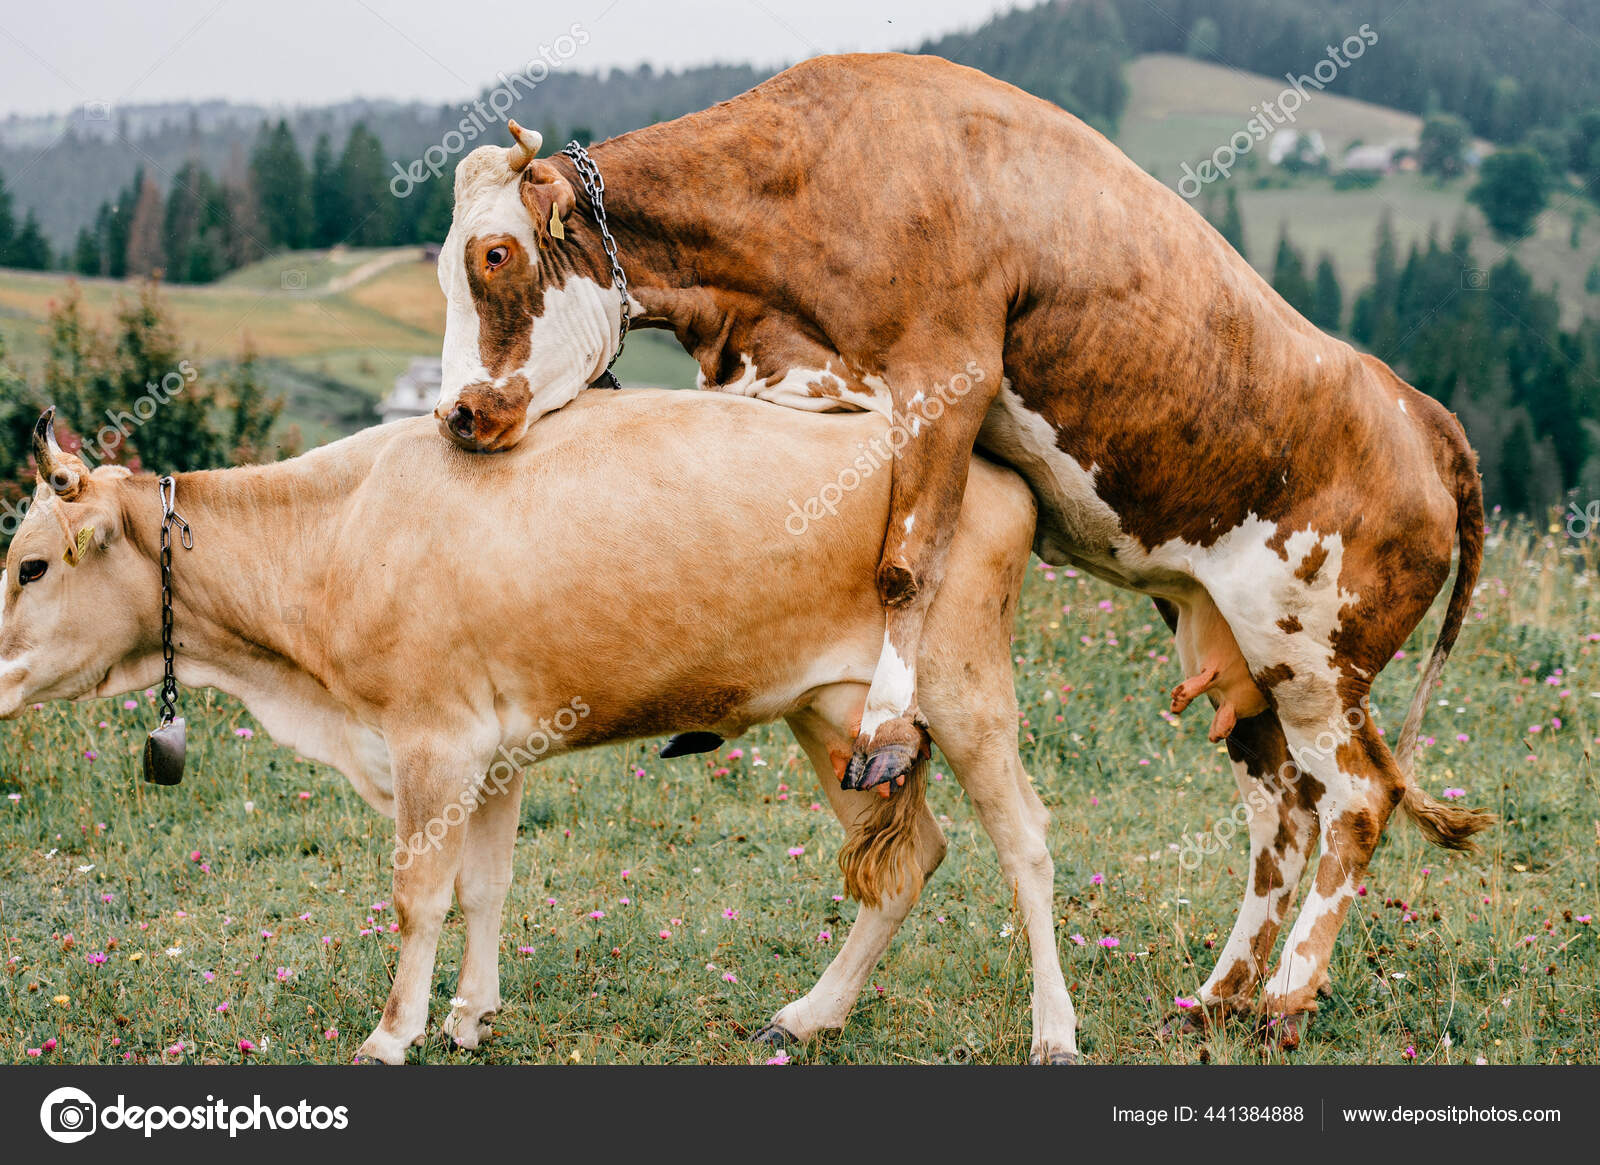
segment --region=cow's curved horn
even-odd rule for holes
[[[73,500],[82,491],[85,474],[79,459],[63,451],[57,442],[54,430],[55,407],[51,406],[45,410],[36,424],[33,436],[33,450],[40,480],[49,484],[56,494],[66,500]]]
[[[542,135],[538,132],[523,127],[513,119],[509,119],[507,124],[516,144],[506,151],[507,164],[513,173],[520,173],[537,155],[542,145]]]

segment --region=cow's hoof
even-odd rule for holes
[[[1299,1047],[1306,1027],[1310,1023],[1311,1015],[1308,1011],[1274,1016],[1266,1020],[1260,1031],[1264,1051],[1270,1051],[1275,1048],[1284,1052],[1293,1052]]]
[[[1166,1019],[1157,1031],[1158,1039],[1163,1042],[1179,1039],[1185,1036],[1197,1034],[1203,1031],[1203,1025],[1196,1023],[1192,1018],[1185,1014],[1179,1014]]]
[[[1081,1063],[1081,1059],[1078,1053],[1065,1051],[1051,1052],[1046,1056],[1035,1050],[1030,1057],[1029,1063],[1034,1066],[1075,1066]]]
[[[715,733],[702,731],[694,731],[672,735],[659,750],[659,754],[663,759],[715,751],[725,743],[724,738]]]
[[[764,1027],[750,1037],[750,1043],[766,1045],[776,1050],[786,1050],[792,1047],[798,1047],[802,1042],[792,1033],[774,1022]]]
[[[353,1063],[379,1063],[396,1066],[405,1064],[407,1060],[408,1050],[412,1043],[379,1030],[375,1032],[356,1049]]]
[[[492,1036],[492,1029],[489,1021],[494,1012],[487,1012],[475,1018],[465,1013],[452,1012],[446,1019],[441,1029],[447,1045],[458,1051],[474,1051],[486,1040]]]
[[[865,755],[853,755],[846,773],[844,788],[864,791],[886,785],[891,789],[897,784],[902,784],[917,762],[918,752],[915,748],[900,744],[887,744]]]
[[[918,763],[931,753],[931,741],[925,722],[919,714],[913,713],[889,720],[879,725],[871,735],[858,736],[841,782],[845,789],[864,790],[882,786],[885,796],[897,786],[902,785]]]

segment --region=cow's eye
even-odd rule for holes
[[[44,576],[48,568],[48,561],[41,559],[32,559],[22,563],[19,569],[19,578],[21,585],[27,585]]]
[[[509,248],[503,245],[490,248],[485,255],[486,266],[491,270],[498,268],[508,261],[510,254]]]

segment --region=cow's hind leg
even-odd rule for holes
[[[1305,1018],[1317,1010],[1317,995],[1329,988],[1328,970],[1334,942],[1389,816],[1404,794],[1405,782],[1367,713],[1364,690],[1327,709],[1327,715],[1314,721],[1285,719],[1285,733],[1300,774],[1301,789],[1315,807],[1321,849],[1314,880],[1281,952],[1280,963],[1265,985],[1262,1009],[1276,1030],[1271,1034],[1283,1048],[1297,1047]]]
[[[453,1008],[443,1024],[444,1035],[462,1049],[474,1049],[490,1032],[489,1021],[499,1009],[499,946],[504,902],[512,879],[515,844],[523,786],[523,771],[513,768],[510,777],[500,778],[492,768],[483,799],[468,820],[464,854],[456,881],[456,895],[468,932]]]
[[[1030,1061],[1036,1064],[1072,1064],[1078,1061],[1075,1012],[1064,978],[1057,945],[1053,901],[1053,864],[1047,841],[1049,813],[1030,783],[1017,750],[1014,702],[1008,698],[1004,707],[988,713],[973,710],[945,712],[939,692],[929,691],[937,743],[950,762],[952,771],[971,799],[981,823],[997,850],[1003,875],[1015,894],[1031,953],[1033,1031]]]
[[[1242,901],[1233,929],[1211,973],[1199,992],[1200,1002],[1208,1015],[1254,1008],[1256,989],[1267,968],[1283,921],[1294,899],[1316,832],[1316,816],[1298,789],[1283,730],[1275,712],[1268,711],[1238,723],[1226,742],[1240,794],[1250,842],[1250,862]],[[1192,1026],[1198,1017],[1188,1014],[1180,1018],[1184,1026]]]
[[[842,1028],[863,987],[918,898],[925,882],[942,861],[946,848],[943,835],[917,788],[907,788],[895,800],[914,794],[916,805],[898,804],[891,808],[910,817],[914,848],[907,855],[912,865],[906,878],[872,903],[864,901],[840,951],[808,994],[782,1008],[755,1039],[778,1047],[806,1042],[820,1031]],[[850,728],[864,696],[859,685],[842,685],[824,693],[824,697],[810,709],[789,717],[789,724],[817,772],[832,808],[851,839],[857,839],[866,825],[880,819],[886,808],[878,793],[842,789],[839,779],[850,756]]]

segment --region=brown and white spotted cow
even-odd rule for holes
[[[1438,841],[1459,846],[1489,818],[1432,803],[1410,780],[1412,744],[1426,696],[1461,625],[1481,559],[1482,507],[1474,457],[1455,418],[1375,359],[1320,331],[1295,312],[1191,207],[1072,115],[981,73],[929,57],[866,55],[812,59],[719,106],[594,146],[634,324],[671,329],[700,364],[702,387],[762,397],[801,409],[873,409],[893,417],[891,512],[876,578],[889,621],[846,781],[859,788],[899,777],[920,748],[914,663],[926,611],[941,582],[967,461],[976,443],[1021,471],[1040,503],[1037,553],[1154,597],[1174,630],[1187,677],[1172,695],[1177,711],[1203,693],[1216,708],[1212,737],[1227,740],[1242,791],[1271,808],[1252,819],[1252,872],[1239,921],[1202,998],[1224,1008],[1252,1001],[1313,842],[1322,844],[1313,888],[1264,995],[1269,1012],[1296,1017],[1314,1008],[1337,929],[1390,811],[1402,801]],[[438,265],[448,307],[439,420],[452,440],[472,450],[503,450],[598,378],[616,351],[622,308],[588,192],[570,157],[535,158],[540,138],[513,125],[517,146],[474,150],[457,168],[454,221]],[[1393,755],[1365,712],[1367,690],[1444,586],[1457,540],[1462,554],[1440,639]],[[1273,777],[1293,756],[1298,780]]]

